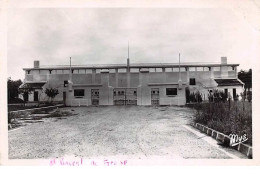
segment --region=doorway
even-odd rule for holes
[[[95,106],[99,105],[99,89],[91,89],[91,101],[92,105],[97,105]]]
[[[156,106],[160,105],[159,104],[159,88],[151,88],[151,105]]]
[[[38,91],[34,91],[34,102],[37,102],[38,100]]]

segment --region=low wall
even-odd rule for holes
[[[192,122],[191,125],[196,128],[200,130],[202,132],[210,136],[219,141],[225,145],[237,150],[238,151],[250,158],[254,157],[253,156],[252,151],[253,153],[253,148],[250,146],[246,144],[240,143],[238,145],[230,147],[230,137],[222,133],[207,127],[201,124]]]

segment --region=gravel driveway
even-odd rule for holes
[[[9,131],[9,159],[22,159],[59,158],[65,156],[72,156],[88,158],[101,157],[99,158],[114,156],[123,156],[129,158],[150,158],[156,156],[171,158],[231,158],[226,154],[200,138],[182,126],[189,123],[193,113],[191,109],[183,107],[155,107],[133,106],[111,106],[107,107],[85,107],[63,108],[62,111],[73,111],[76,115],[66,117],[46,119],[42,122],[35,123],[16,129]]]

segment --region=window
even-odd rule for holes
[[[162,68],[156,68],[156,72],[162,72]]]
[[[214,67],[214,71],[220,71],[220,67]]]
[[[203,67],[197,67],[197,69],[196,67],[197,71],[203,71]]]
[[[59,74],[63,74],[63,70],[56,70],[56,73]]]
[[[228,71],[232,71],[233,69],[233,67],[229,66],[228,69]]]
[[[68,87],[68,80],[65,80],[64,83],[64,87]]]
[[[204,67],[203,70],[206,71],[210,71],[209,68],[210,67]]]
[[[68,70],[63,70],[64,75],[65,74],[69,74],[70,72],[70,70],[66,69]]]
[[[165,68],[165,72],[172,72],[172,68]]]
[[[180,72],[186,72],[186,71],[185,67],[181,67],[180,70]]]
[[[190,78],[190,85],[196,85],[196,83],[195,78]]]
[[[85,74],[86,73],[85,69],[79,69],[78,73],[81,74]]]
[[[116,72],[115,69],[109,69],[109,73],[115,73]]]
[[[122,73],[126,72],[126,69],[118,69],[119,74],[120,73]]]
[[[155,68],[149,68],[149,72],[156,72]]]
[[[191,67],[190,66],[189,71],[196,71],[195,68],[196,67]]]
[[[131,67],[130,72],[139,72],[139,69],[137,68],[132,68]]]
[[[166,88],[166,95],[170,96],[171,95],[177,95],[177,88]]]
[[[173,68],[173,72],[179,72],[179,68]]]
[[[91,74],[92,73],[92,69],[86,69],[86,74]]]
[[[85,97],[84,96],[84,89],[75,89],[74,92],[74,97],[79,98]]]
[[[77,69],[73,69],[73,74],[79,74],[79,70]]]

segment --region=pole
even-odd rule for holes
[[[182,82],[181,78],[180,65],[180,52],[179,54],[179,76],[178,85],[178,89],[181,90],[182,88]]]
[[[179,54],[179,74],[180,72],[180,52]]]
[[[70,73],[71,71],[71,56],[70,58]]]
[[[181,81],[181,77],[180,68],[180,52],[179,54],[179,81]]]
[[[129,40],[128,42],[128,59],[129,57]]]

